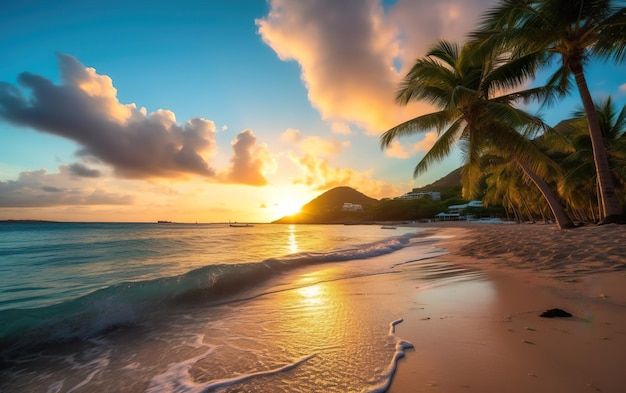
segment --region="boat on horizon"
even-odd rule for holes
[[[255,225],[247,223],[243,223],[231,222],[229,220],[229,226],[232,227],[252,227]]]

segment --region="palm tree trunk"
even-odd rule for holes
[[[507,219],[507,221],[510,221],[509,209],[506,207],[511,204],[508,202],[508,198],[507,197],[507,202],[508,203],[504,204],[504,208]]]
[[[571,70],[574,75],[576,82],[583,104],[589,126],[589,132],[592,145],[597,176],[603,210],[602,222],[606,223],[613,222],[618,222],[624,220],[622,209],[616,195],[602,133],[594,104],[584,76],[582,63],[578,62],[571,65]]]
[[[546,200],[551,210],[560,229],[567,229],[575,227],[573,223],[564,210],[556,195],[544,180],[542,179],[533,172],[517,157],[513,157],[513,159],[520,168],[531,180],[539,190]]]
[[[526,211],[527,214],[531,223],[535,223],[535,220],[533,214],[530,209],[525,199],[526,198],[522,198],[522,202]]]

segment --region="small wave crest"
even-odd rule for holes
[[[272,276],[300,266],[363,259],[388,254],[407,246],[416,234],[412,233],[367,244],[354,248],[335,250],[329,252],[292,254],[284,257],[267,259],[256,263],[208,265],[181,275],[150,280],[120,283],[93,292],[84,296],[55,305],[31,309],[10,309],[0,311],[0,355],[4,356],[41,344],[87,338],[116,327],[133,325],[143,320],[147,313],[185,304],[223,300],[240,292],[249,289]]]

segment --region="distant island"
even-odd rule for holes
[[[59,221],[56,221],[44,220],[24,219],[8,219],[6,220],[0,220],[0,222],[9,223],[55,223]]]

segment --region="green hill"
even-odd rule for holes
[[[351,187],[343,186],[334,188],[322,194],[301,207],[301,211],[291,216],[284,216],[273,223],[347,223],[395,220],[413,220],[433,217],[437,213],[446,209],[447,204],[454,204],[460,201],[460,169],[457,169],[444,177],[426,186],[415,189],[419,191],[440,191],[442,197],[442,201],[418,200],[406,201],[389,199],[379,200],[369,197]],[[359,204],[363,207],[363,211],[343,211],[342,208],[345,203]]]
[[[420,188],[416,188],[417,191],[422,192],[437,191],[441,192],[443,189],[447,189],[457,187],[461,187],[461,168],[458,168],[445,176],[430,184]]]
[[[360,204],[364,209],[377,203],[378,200],[367,196],[351,187],[343,186],[331,189],[301,207],[301,212],[292,216],[283,217],[274,223],[291,223],[295,222],[304,223],[334,222],[343,220],[345,215],[342,209],[344,203]]]
[[[342,206],[346,203],[360,204],[364,207],[377,203],[379,201],[367,196],[360,192],[350,187],[343,186],[334,188],[322,194],[303,206],[300,211],[314,213],[329,212],[341,210]]]

